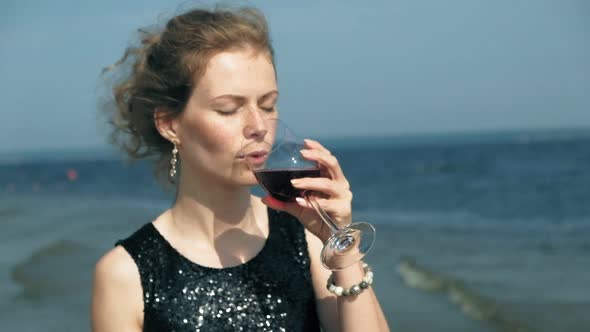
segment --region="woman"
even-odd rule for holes
[[[265,19],[256,9],[243,8],[236,10],[193,10],[170,19],[161,33],[144,33],[141,47],[129,49],[124,59],[135,54],[133,68],[113,90],[116,102],[111,121],[115,126],[114,139],[134,158],[152,155],[160,156],[158,165],[170,164],[168,177],[177,185],[174,205],[105,254],[96,265],[92,301],[92,327],[95,332],[120,331],[320,331],[388,331],[387,323],[373,290],[365,282],[363,292],[355,296],[349,288],[368,278],[361,263],[333,273],[333,286],[328,290],[325,283],[332,273],[320,263],[320,250],[330,234],[313,210],[303,203],[283,203],[268,197],[261,199],[250,194],[249,187],[257,183],[245,161],[250,152],[243,149],[244,144],[269,140],[266,119],[276,118],[278,93],[272,48]],[[335,157],[318,142],[307,140],[303,156],[320,164],[323,178],[301,178],[293,184],[299,188],[319,191],[327,195],[320,204],[341,225],[350,223],[352,193]]]

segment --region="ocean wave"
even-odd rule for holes
[[[92,264],[93,260],[88,258],[94,251],[86,246],[72,241],[64,240],[60,240],[41,248],[32,253],[30,257],[14,266],[12,273],[12,280],[23,287],[22,295],[25,299],[34,300],[39,300],[50,297],[61,296],[83,292],[88,292],[91,279]]]
[[[397,272],[407,286],[424,292],[446,294],[449,301],[458,307],[461,313],[472,319],[486,322],[496,327],[499,331],[508,332],[528,332],[533,331],[533,329],[509,316],[509,314],[503,311],[499,304],[492,299],[482,295],[464,285],[463,281],[445,276],[427,268],[419,265],[411,258],[403,258],[397,265]]]
[[[4,207],[0,206],[0,220],[5,220],[4,218],[17,216],[23,213],[24,212],[22,208],[21,207],[13,206]]]

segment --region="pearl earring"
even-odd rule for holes
[[[174,178],[177,172],[176,168],[178,151],[176,144],[177,143],[173,143],[174,145],[174,147],[172,151],[172,157],[170,161],[170,163],[169,178],[170,182],[175,183]]]

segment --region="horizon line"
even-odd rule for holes
[[[414,140],[418,143],[428,143],[429,139],[440,138],[446,138],[451,140],[444,142],[453,143],[460,143],[460,141],[453,141],[453,139],[468,139],[464,142],[467,143],[474,139],[502,139],[496,135],[505,134],[511,135],[512,139],[519,138],[518,135],[541,135],[541,137],[529,137],[529,139],[550,138],[542,134],[584,134],[580,137],[590,136],[590,125],[587,126],[522,128],[455,130],[443,131],[420,131],[414,132],[410,131],[397,133],[360,135],[331,135],[312,137],[314,139],[327,141],[331,143],[350,143],[350,140],[392,140],[401,140],[397,143],[410,143]],[[38,153],[65,152],[75,153],[92,152],[121,152],[118,148],[106,142],[101,145],[94,145],[63,147],[44,147],[6,150],[0,149],[0,156],[6,157],[20,155],[20,156]],[[528,137],[520,137],[524,140]]]

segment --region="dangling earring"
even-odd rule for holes
[[[176,169],[177,160],[178,150],[175,142],[174,145],[174,147],[172,151],[172,157],[170,161],[169,179],[171,183],[175,183],[174,178],[177,172]]]

